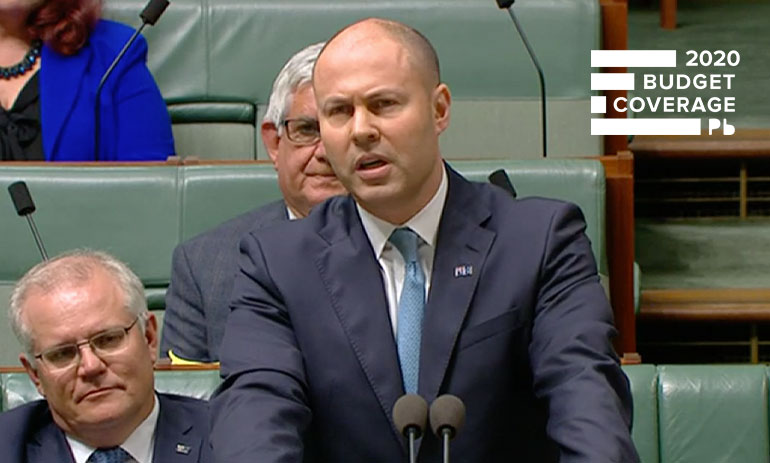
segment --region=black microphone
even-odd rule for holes
[[[36,209],[26,184],[22,180],[9,185],[8,189],[18,215],[26,217],[38,248],[44,261],[49,259],[40,236],[31,215]]]
[[[427,421],[428,411],[428,406],[426,401],[421,396],[414,394],[408,394],[399,398],[396,402],[393,409],[393,419],[397,428],[409,441],[409,463],[416,463],[415,441],[422,436]]]
[[[495,0],[500,9],[507,9],[519,35],[529,55],[531,60],[537,71],[539,79],[541,98],[541,113],[543,157],[547,157],[547,128],[546,105],[546,88],[544,74],[531,46],[513,11],[512,6],[515,0]]]
[[[503,169],[498,169],[490,174],[488,177],[489,182],[496,186],[497,186],[508,192],[514,199],[517,197],[517,193],[505,170]]]
[[[169,0],[151,0],[139,15],[142,20],[142,24],[133,34],[105,72],[102,77],[96,91],[96,97],[94,105],[94,160],[99,162],[100,134],[100,94],[105,83],[119,62],[136,39],[146,25],[154,25],[165,10],[169,4]]]
[[[437,398],[430,406],[430,421],[431,427],[436,436],[443,440],[443,463],[449,463],[449,441],[455,437],[462,428],[465,418],[465,407],[461,399],[453,395],[445,394]]]

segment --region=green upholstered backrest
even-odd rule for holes
[[[207,164],[185,166],[182,171],[183,182],[181,186],[182,208],[182,234],[181,239],[185,240],[244,212],[282,198],[277,179],[277,174],[271,163],[244,163],[242,164]]]
[[[155,371],[155,389],[159,392],[171,393],[203,399],[208,399],[220,382],[219,372],[218,368],[208,370],[163,370]],[[42,398],[26,373],[15,372],[0,374],[0,411],[5,411],[33,400]]]
[[[770,461],[770,444],[768,432],[768,381],[766,367],[761,365],[671,365],[659,367],[658,392],[660,454],[662,463],[744,462],[761,463]]]
[[[599,161],[582,159],[539,159],[533,160],[484,161],[465,161],[455,160],[450,162],[453,167],[466,177],[472,180],[485,182],[490,173],[501,168],[506,170],[519,198],[530,196],[539,196],[564,200],[577,204],[582,210],[586,220],[586,233],[591,241],[593,251],[601,274],[608,274],[607,267],[605,231],[605,175],[603,166]]]
[[[274,79],[284,62],[294,53],[309,44],[328,39],[336,30],[358,19],[375,16],[399,20],[417,28],[432,41],[441,59],[442,77],[452,90],[454,102],[451,125],[442,138],[442,149],[448,158],[472,157],[515,158],[538,158],[541,150],[538,77],[508,15],[489,0],[394,0],[383,2],[352,0],[231,0],[174,0],[156,25],[143,33],[150,44],[149,65],[168,104],[174,122],[178,154],[205,157],[267,159],[257,130]],[[598,0],[519,0],[513,6],[545,72],[549,106],[550,152],[552,156],[600,154],[602,137],[590,137],[590,50],[600,48],[600,13]],[[136,26],[145,0],[106,0],[105,16]]]
[[[177,170],[176,166],[132,167],[79,167],[59,165],[43,167],[4,166],[0,171],[0,189],[4,196],[8,185],[18,180],[26,181],[37,208],[33,216],[50,256],[83,246],[107,251],[126,261],[148,286],[167,285],[171,251],[178,240],[179,205],[177,197]],[[0,266],[0,281],[14,281],[41,259],[26,220],[17,216],[11,201],[6,195],[0,202],[0,209],[3,219],[0,223],[0,253],[3,262]]]
[[[0,165],[0,192],[16,180],[26,180],[37,207],[34,217],[50,256],[81,246],[105,250],[126,261],[145,284],[149,304],[161,321],[165,290],[170,279],[171,255],[176,245],[237,215],[280,198],[276,172],[271,164],[254,162],[178,165],[100,165],[96,166],[52,165]],[[586,217],[588,234],[602,272],[604,261],[604,175],[601,164],[597,160],[542,160],[510,161],[454,161],[453,166],[473,180],[486,181],[486,175],[500,167],[506,168],[521,196],[537,195],[570,200],[578,204]],[[19,347],[5,321],[8,298],[13,283],[40,260],[33,238],[24,219],[16,216],[11,200],[0,200],[0,211],[4,218],[0,223],[0,311],[0,365],[16,365]]]
[[[657,368],[653,365],[641,364],[639,365],[623,365],[623,370],[628,378],[633,398],[633,418],[632,437],[642,463],[659,463],[659,446],[657,396],[658,385],[657,378]]]
[[[30,401],[40,399],[41,397],[34,385],[26,373],[4,373],[0,375],[0,392],[2,396],[0,400],[1,410],[5,411]]]

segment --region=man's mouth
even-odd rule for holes
[[[377,168],[382,166],[386,164],[386,162],[380,159],[376,158],[372,158],[370,159],[366,159],[359,162],[357,168],[359,170],[368,170]]]

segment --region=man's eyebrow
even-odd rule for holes
[[[340,96],[332,96],[322,102],[321,110],[325,110],[331,107],[344,104],[348,104],[352,99],[346,97]]]

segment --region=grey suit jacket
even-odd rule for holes
[[[223,336],[225,322],[230,311],[229,304],[238,257],[238,242],[250,229],[265,227],[288,219],[285,202],[280,200],[243,214],[197,236],[177,246],[173,253],[171,279],[165,301],[166,306],[161,343],[161,356],[166,357],[170,348],[180,358],[204,362],[214,362],[219,360],[219,349]]]
[[[74,461],[64,434],[53,420],[46,400],[37,400],[0,414],[0,459],[5,463],[70,463]],[[153,458],[156,463],[206,463],[213,462],[208,437],[209,430],[208,405],[205,401],[176,395],[158,393],[160,409],[156,431]]]
[[[452,460],[466,463],[497,462],[628,463],[639,461],[630,436],[631,394],[609,338],[614,334],[611,310],[600,284],[581,212],[575,205],[538,198],[514,200],[503,190],[487,184],[470,183],[449,168],[449,189],[438,231],[430,289],[423,322],[418,391],[429,403],[446,392],[462,398],[467,408],[465,427],[452,442]],[[407,460],[404,440],[392,422],[392,407],[404,391],[380,268],[351,197],[337,197],[315,208],[306,219],[248,233],[241,242],[240,271],[234,283],[232,308],[221,350],[222,385],[212,399],[212,446],[216,461],[232,463],[326,462],[394,462]],[[441,462],[441,443],[429,430],[420,444],[419,462]]]

